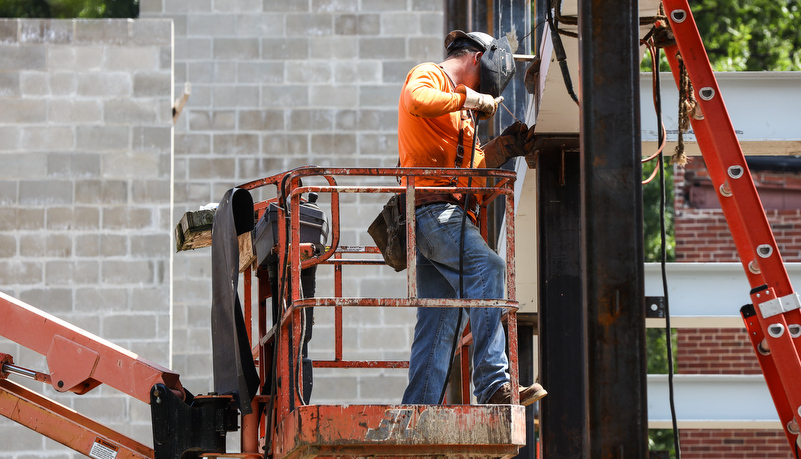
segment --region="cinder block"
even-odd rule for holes
[[[146,180],[142,181],[136,180],[131,182],[131,192],[133,197],[133,201],[139,203],[152,203],[155,205],[163,205],[169,202],[170,188],[170,183],[166,180]]]
[[[329,62],[319,61],[304,61],[295,63],[286,67],[286,79],[291,82],[316,84],[321,83],[329,83],[332,79],[332,69]]]
[[[21,154],[3,154],[3,167],[0,172],[0,177],[7,177],[16,180],[27,180],[44,179],[46,175],[46,157],[44,153],[33,152],[25,155]]]
[[[3,108],[0,112],[0,123],[21,124],[42,123],[46,122],[46,114],[47,104],[46,100],[22,99],[6,99],[2,102]]]
[[[397,375],[392,375],[364,376],[360,377],[358,385],[359,389],[359,399],[364,403],[368,403],[372,402],[385,404],[400,403],[408,381],[408,377],[402,370],[396,370]]]
[[[172,130],[168,127],[146,127],[134,126],[132,129],[132,145],[134,150],[157,150],[165,152],[169,152],[171,144],[171,140]]]
[[[190,104],[196,104],[197,102],[195,92],[195,84],[206,83],[214,83],[214,64],[211,62],[189,62],[187,65],[187,73],[186,77],[187,81],[191,81],[193,85],[192,91],[192,95],[190,98]],[[176,78],[176,81],[181,81],[180,79]]]
[[[377,35],[381,34],[381,15],[377,14],[366,13],[357,15],[357,33],[360,35]]]
[[[18,201],[17,190],[17,183],[14,181],[0,181],[0,206],[9,206],[16,205]]]
[[[0,257],[4,258],[8,258],[13,257],[17,255],[17,241],[16,236],[12,235],[8,235],[0,234]]]
[[[48,59],[48,69],[52,71],[73,71],[78,72],[97,71],[103,66],[104,58],[104,47],[99,45],[91,46],[58,45],[56,46],[49,46],[47,55]]]
[[[239,112],[238,123],[239,129],[247,131],[282,130],[284,127],[284,110],[243,110]]]
[[[319,369],[315,369],[314,389],[312,393],[312,398],[319,401],[314,403],[341,403],[344,401],[356,402],[358,394],[357,387],[353,378],[345,376],[329,376]]]
[[[20,204],[26,206],[47,206],[69,204],[73,203],[73,185],[71,181],[57,180],[50,180],[46,181],[19,181]]]
[[[102,287],[92,286],[75,288],[73,308],[75,312],[82,313],[90,313],[95,314],[111,310],[113,311],[126,309],[128,292],[126,288]]]
[[[266,134],[262,135],[262,153],[283,155],[302,156],[309,154],[309,135],[304,133],[300,134]],[[277,173],[282,170],[281,166],[283,158],[265,158],[265,162],[262,171],[265,173]]]
[[[128,19],[112,19],[108,20],[75,20],[75,31],[74,42],[81,44],[93,43],[118,45],[128,43],[130,34],[129,30],[133,21]]]
[[[311,109],[296,109],[289,112],[289,124],[288,129],[292,131],[329,131],[333,128],[333,124],[335,112],[333,110]]]
[[[147,260],[102,260],[101,273],[103,283],[119,284],[123,285],[128,284],[150,284],[154,281],[153,270],[153,264]],[[119,335],[115,334],[111,334],[108,336],[115,336],[121,339],[129,338],[134,336],[126,334]],[[155,325],[155,319],[151,318],[149,321]]]
[[[235,83],[237,78],[236,75],[236,70],[237,62],[233,60],[219,60],[214,63],[214,81],[216,85],[224,84]]]
[[[432,34],[438,37],[444,37],[446,32],[444,30],[443,23],[443,15],[441,9],[437,9],[437,12],[429,12],[421,16],[420,20],[421,30],[428,34]],[[434,8],[441,8],[441,5],[436,2],[431,2],[424,0],[421,3],[432,6]],[[414,9],[417,10],[416,6]]]
[[[282,83],[284,80],[284,69],[285,65],[283,62],[271,61],[257,61],[253,62],[237,62],[237,83]]]
[[[243,11],[256,12],[262,10],[262,0],[215,0],[213,7],[213,11],[218,12],[238,12]]]
[[[309,58],[309,39],[304,37],[291,38],[266,38],[262,39],[262,58],[266,60],[285,60],[289,61],[298,60],[303,60]]]
[[[75,183],[75,202],[83,204],[117,204],[128,202],[127,182],[119,180],[83,180]]]
[[[99,176],[101,172],[100,169],[100,155],[97,154],[85,153],[66,154],[62,153],[49,153],[46,158],[47,163],[46,170],[48,177],[86,178]]]
[[[0,74],[0,98],[15,98],[21,96],[20,81],[20,76],[19,72],[5,72]]]
[[[370,61],[364,60],[357,60],[355,61],[338,61],[332,63],[333,69],[333,82],[338,84],[371,83],[381,83],[381,60]]]
[[[143,229],[151,228],[153,223],[153,211],[149,208],[142,208],[115,207],[111,208],[104,208],[102,214],[103,229],[122,229],[131,231]]]
[[[162,13],[164,10],[163,4],[163,0],[140,0],[139,5],[140,17],[150,17],[157,13]]]
[[[175,133],[174,138],[174,149],[176,154],[208,154],[211,150],[211,134],[183,133]]]
[[[406,13],[397,12],[390,14],[385,14],[381,16],[381,36],[396,35],[406,36],[419,34],[421,32],[420,25],[420,13]]]
[[[237,16],[236,35],[244,37],[266,37],[270,36],[277,37],[281,37],[285,36],[284,21],[285,15],[281,14],[241,14]]]
[[[290,12],[309,11],[309,0],[263,0],[263,10],[266,12],[272,11],[279,12]]]
[[[369,11],[406,11],[408,8],[407,0],[371,0],[370,2],[366,2],[363,5],[363,9]]]
[[[359,58],[364,59],[392,59],[405,58],[406,54],[406,37],[361,37],[359,47]]]
[[[342,14],[334,16],[334,33],[337,35],[355,35],[357,32],[357,15],[353,14]]]
[[[127,247],[127,237],[120,235],[110,235],[104,234],[100,236],[100,254],[102,258],[111,257],[117,257],[127,255],[128,252]]]
[[[381,62],[382,68],[381,74],[383,75],[382,81],[384,83],[390,83],[401,84],[405,81],[406,77],[413,67],[415,67],[419,62],[408,60],[389,60]]]
[[[49,73],[48,77],[50,89],[50,93],[54,96],[71,96],[75,94],[77,90],[77,82],[76,75],[72,73]]]
[[[312,0],[312,11],[317,12],[323,11],[324,12],[351,12],[359,10],[359,0]]]
[[[104,48],[104,64],[103,68],[111,71],[122,70],[134,70],[141,71],[156,70],[160,69],[160,52],[161,48],[155,46],[141,47],[117,46],[108,46]]]
[[[12,284],[16,284],[21,286],[42,284],[43,280],[43,267],[41,262],[25,261],[21,261],[14,259],[8,260],[0,260],[0,278],[2,278],[5,285]],[[24,295],[19,297],[24,301]]]
[[[46,209],[47,227],[48,230],[95,230],[99,228],[99,218],[100,214],[99,209],[92,207],[51,207]]]
[[[399,99],[400,91],[400,87],[397,85],[361,85],[360,90],[359,105],[367,107],[383,107],[396,105]]]
[[[49,287],[47,288],[26,290],[21,292],[19,299],[35,307],[56,315],[66,313],[72,312],[73,299],[72,298],[72,290],[69,288],[63,288]]]
[[[408,48],[408,58],[414,60],[421,62],[424,61],[438,61],[441,57],[443,55],[444,43],[441,37],[437,36],[427,36],[423,37],[413,37],[409,39]]]
[[[251,59],[258,59],[260,55],[259,42],[259,38],[215,38],[213,45],[213,57],[216,59],[223,59],[227,60],[236,59],[246,60]]]
[[[76,145],[78,149],[86,151],[111,151],[128,150],[130,143],[129,134],[129,128],[126,126],[107,126],[78,126],[76,129]]]
[[[213,150],[215,154],[219,154],[231,156],[246,155],[254,155],[259,153],[259,136],[255,134],[246,134],[215,134],[213,142]]]
[[[359,97],[359,90],[358,86],[352,85],[341,85],[337,86],[319,85],[315,85],[310,88],[310,99],[319,105],[333,107],[356,107]]]
[[[131,39],[134,44],[141,45],[152,45],[167,46],[171,45],[173,37],[172,26],[169,19],[139,19],[131,22]],[[140,0],[140,15],[143,7],[143,0]]]
[[[332,35],[333,31],[333,14],[319,13],[309,14],[302,13],[298,14],[288,14],[285,19],[286,23],[286,36],[307,36]]]
[[[352,134],[311,134],[311,154],[317,153],[325,155],[353,155],[356,150],[356,135]]]
[[[124,97],[132,95],[132,79],[130,73],[116,72],[102,72],[100,73],[91,73],[83,75],[77,80],[77,95],[88,97]]]
[[[83,397],[74,397],[73,406],[75,410],[89,417],[94,420],[102,423],[117,422],[125,422],[128,420],[127,413],[127,398],[120,396],[90,397],[87,396]],[[119,339],[117,335],[109,335],[110,338]]]
[[[72,237],[69,233],[61,234],[49,234],[46,239],[45,251],[45,255],[49,257],[70,257],[72,254]]]
[[[206,111],[194,110],[189,113],[189,123],[191,131],[218,130],[233,130],[235,127],[236,115],[235,111]]]
[[[177,37],[175,40],[175,55],[180,57],[183,60],[210,60],[212,57],[212,47],[213,39],[208,37],[192,37],[188,38],[184,37]]]
[[[12,19],[0,18],[0,45],[16,44],[19,40],[19,33],[20,21],[17,19]]]
[[[75,147],[75,134],[71,127],[46,126],[37,127],[23,128],[20,143],[21,148],[28,151],[72,151]]]
[[[130,236],[130,253],[133,258],[142,258],[155,259],[163,257],[167,254],[170,247],[170,235],[166,234],[135,234]]]
[[[214,37],[231,36],[236,35],[237,25],[237,16],[233,14],[214,14],[210,15],[198,14],[189,14],[187,17],[187,27],[186,36],[191,37],[197,36],[204,37]]]
[[[99,263],[94,260],[83,260],[79,261],[71,260],[52,260],[45,263],[45,281],[47,285],[63,285],[69,288],[76,284],[97,284],[99,280]]]
[[[310,54],[311,58],[324,59],[342,59],[353,60],[358,54],[358,50],[359,42],[356,36],[327,36],[325,37],[312,37],[310,40]]]
[[[397,134],[388,133],[384,134],[360,134],[359,139],[359,151],[368,154],[381,154],[388,158],[393,158],[390,160],[394,163],[397,159],[398,150],[397,143]]]
[[[30,257],[35,258],[44,257],[46,250],[46,240],[39,234],[32,235],[28,234],[22,234],[19,238],[19,255],[22,257]]]
[[[156,99],[125,99],[111,99],[103,102],[103,107],[104,121],[109,124],[117,125],[126,124],[152,124],[156,122],[160,102]]]
[[[164,13],[198,13],[211,12],[211,0],[164,0],[165,4]]]
[[[134,75],[133,84],[133,95],[135,98],[158,97],[170,97],[172,84],[173,84],[172,76],[166,72],[138,72]]]
[[[48,103],[47,120],[53,123],[68,124],[86,123],[90,124],[99,123],[102,119],[102,104],[97,100],[89,100],[85,99],[81,100],[73,99],[57,99],[53,98]]]
[[[214,101],[215,107],[220,108],[239,108],[258,107],[259,101],[259,86],[252,85],[248,86],[242,85],[219,85],[214,87],[212,96]]]
[[[208,159],[206,158],[191,158],[189,161],[189,180],[196,180],[209,179],[228,180],[235,178],[235,161],[231,158]]]
[[[174,64],[174,50],[172,46],[163,46],[159,48],[159,69],[165,71],[169,71]]]
[[[27,70],[44,70],[46,66],[46,54],[44,45],[33,45],[24,47],[14,46],[0,46],[0,71],[6,71],[10,70],[14,71]]]
[[[43,446],[43,436],[35,431],[22,427],[8,420],[9,424],[0,429],[0,444],[10,446],[3,454],[8,454],[7,458],[13,457],[10,453],[13,451],[40,451]]]
[[[0,127],[0,151],[13,151],[18,150],[21,137],[21,133],[19,129],[15,127]],[[3,162],[7,158],[7,154],[3,156]]]

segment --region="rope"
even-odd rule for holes
[[[686,166],[689,160],[686,154],[683,137],[684,132],[688,131],[690,127],[690,116],[695,116],[697,106],[697,102],[694,96],[693,88],[686,67],[680,54],[676,55],[679,66],[680,79],[679,90],[678,125],[678,135],[677,146],[671,159],[670,165]]]

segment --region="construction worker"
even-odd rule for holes
[[[450,168],[455,167],[499,167],[511,157],[525,155],[533,140],[533,130],[518,122],[510,126],[498,137],[480,148],[473,141],[477,118],[486,119],[495,114],[503,90],[514,72],[514,63],[507,39],[497,40],[484,33],[457,31],[450,32],[445,41],[447,56],[441,64],[423,63],[413,68],[408,74],[402,89],[399,102],[398,134],[400,165],[404,167]],[[505,262],[486,243],[475,224],[477,205],[474,198],[467,203],[469,221],[464,222],[464,197],[450,194],[420,194],[416,198],[417,286],[420,298],[503,298],[505,294]],[[403,396],[403,404],[438,404],[442,402],[456,337],[463,322],[461,308],[418,308],[410,361],[408,385]],[[506,353],[506,338],[501,322],[502,309],[497,308],[471,308],[466,310],[474,342],[473,363],[474,395],[480,404],[511,404],[512,395]],[[520,388],[520,403],[527,406],[548,394],[539,384]],[[421,186],[453,186],[454,179],[439,177],[419,177],[415,183]],[[458,180],[459,186],[483,186],[484,179],[463,177]]]

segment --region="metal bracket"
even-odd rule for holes
[[[801,299],[797,293],[794,292],[781,298],[775,298],[759,304],[760,311],[763,318],[767,318],[797,309],[801,308]]]
[[[661,319],[666,318],[665,298],[661,296],[645,296],[646,318],[657,318]]]

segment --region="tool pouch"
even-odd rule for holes
[[[406,251],[407,245],[405,208],[406,194],[398,194],[392,196],[379,214],[368,228],[368,233],[373,239],[381,253],[386,264],[398,272],[407,268],[407,260]]]

